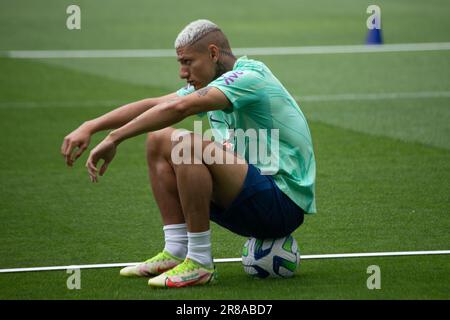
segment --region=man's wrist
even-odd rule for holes
[[[113,130],[108,134],[106,138],[110,141],[114,143],[117,147],[123,140],[123,138],[121,136],[119,131],[117,130]]]
[[[95,124],[92,120],[88,120],[90,121],[86,121],[79,127],[84,130],[85,130],[91,135],[92,135],[97,132]]]

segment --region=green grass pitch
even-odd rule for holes
[[[450,250],[450,51],[378,53],[272,56],[250,56],[265,62],[298,100],[309,122],[317,159],[317,214],[307,216],[304,225],[294,233],[303,254],[432,250]],[[11,59],[2,57],[0,63],[0,268],[28,267],[141,261],[161,249],[163,236],[158,210],[149,187],[145,160],[144,135],[123,143],[107,174],[95,185],[91,183],[84,167],[85,155],[71,169],[65,166],[59,150],[63,137],[84,121],[102,114],[124,103],[173,91],[182,86],[175,58],[35,59]],[[67,0],[21,1],[6,0],[0,3],[0,50],[147,49],[172,48],[175,35],[189,22],[198,18],[208,18],[218,23],[228,35],[233,47],[255,47],[364,44],[368,1],[273,1],[244,1],[237,5],[197,0],[187,7],[175,1],[107,1],[77,1],[82,10],[82,30],[69,32],[65,26]],[[239,263],[218,264],[219,281],[216,286],[169,290],[150,290],[143,279],[125,279],[118,276],[119,268],[81,270],[81,290],[68,290],[65,284],[69,275],[64,271],[0,274],[0,299],[446,299],[450,299],[450,255],[314,260],[304,260],[294,278],[283,280],[255,280],[246,275]],[[386,43],[449,42],[449,3],[445,1],[395,1],[377,1],[381,8],[383,35]],[[214,258],[239,257],[245,239],[212,224]],[[387,99],[312,100],[307,97],[347,94],[356,95],[443,92],[448,95]],[[369,265],[378,265],[381,270],[381,290],[369,290],[366,285]],[[176,126],[190,128],[194,119],[189,118]],[[93,137],[91,148],[103,137],[103,133]]]

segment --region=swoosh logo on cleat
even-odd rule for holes
[[[176,282],[171,281],[170,278],[166,278],[166,286],[169,287],[176,287],[178,288],[196,284],[207,278],[212,276],[212,274],[203,274],[205,275],[201,276],[198,278],[184,281]]]
[[[155,272],[155,273],[160,274],[165,272],[166,271],[170,270],[172,267],[158,267]]]

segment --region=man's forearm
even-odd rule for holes
[[[149,98],[138,101],[130,103],[109,112],[99,117],[85,122],[81,125],[91,132],[91,134],[104,130],[113,129],[119,128],[130,121],[154,106],[158,103],[158,98]]]
[[[225,95],[217,88],[206,87],[196,92],[180,98],[177,94],[171,96],[163,102],[151,108],[123,126],[111,132],[107,139],[113,142],[117,145],[124,140],[144,133],[162,129],[172,125],[184,119],[189,116],[203,112],[215,110],[221,110],[228,107],[232,104]]]
[[[184,109],[180,108],[177,98],[173,100],[167,101],[160,104],[143,113],[132,121],[129,122],[123,126],[111,132],[108,137],[118,144],[124,140],[144,133],[161,129],[174,124],[182,120],[190,114],[187,114]]]

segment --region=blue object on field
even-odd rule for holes
[[[375,44],[382,44],[383,42],[382,38],[381,29],[373,28],[375,29],[369,29],[368,32],[367,37],[366,44],[374,45]]]

